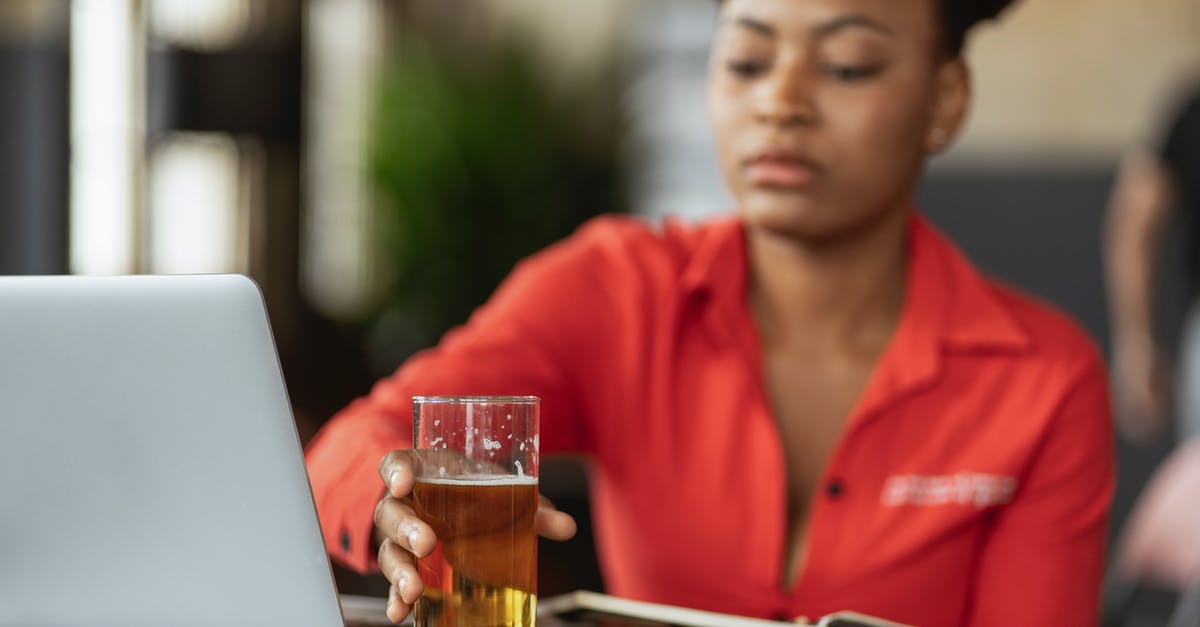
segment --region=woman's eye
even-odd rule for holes
[[[726,66],[728,71],[741,78],[752,78],[761,74],[766,70],[766,63],[758,61],[744,60],[732,60],[727,62]]]
[[[853,65],[825,64],[822,69],[826,75],[840,82],[844,82],[849,83],[861,81],[871,78],[878,74],[882,68],[878,65]]]

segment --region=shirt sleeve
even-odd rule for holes
[[[605,259],[595,241],[604,229],[584,227],[579,233],[520,263],[491,298],[465,325],[448,333],[438,346],[415,355],[392,375],[376,383],[370,393],[335,415],[313,440],[306,451],[306,463],[326,545],[333,559],[362,573],[376,569],[372,514],[384,490],[377,467],[387,451],[412,447],[412,395],[535,395],[541,398],[540,453],[591,451],[589,409],[576,382],[600,383],[606,372],[603,344],[609,335],[610,317],[605,314]]]
[[[1102,361],[1096,355],[1065,395],[1056,416],[1051,421],[1012,502],[997,514],[979,560],[972,627],[1091,625],[1098,623],[1100,584],[1104,567],[1107,517],[1114,486],[1114,455],[1107,383]]]

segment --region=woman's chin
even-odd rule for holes
[[[890,222],[887,218],[888,211],[874,212],[853,211],[806,199],[795,199],[791,202],[763,202],[763,198],[751,198],[741,205],[740,213],[748,231],[757,231],[761,233],[787,237],[811,243],[827,243],[846,238],[854,238],[865,230],[871,230],[872,226]]]
[[[827,208],[806,200],[789,202],[764,202],[760,199],[751,199],[741,206],[740,212],[748,229],[807,239],[828,237],[840,230],[839,217]]]

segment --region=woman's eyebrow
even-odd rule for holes
[[[777,33],[776,29],[769,24],[753,17],[743,15],[723,20],[726,24],[732,24],[743,27],[762,35],[770,37],[775,37]]]
[[[845,14],[814,26],[811,30],[812,38],[824,38],[850,28],[864,28],[888,36],[894,36],[894,32],[885,25],[862,14]]]

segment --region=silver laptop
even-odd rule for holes
[[[338,626],[342,620],[289,405],[259,289],[241,276],[0,278],[0,625],[41,626]]]

